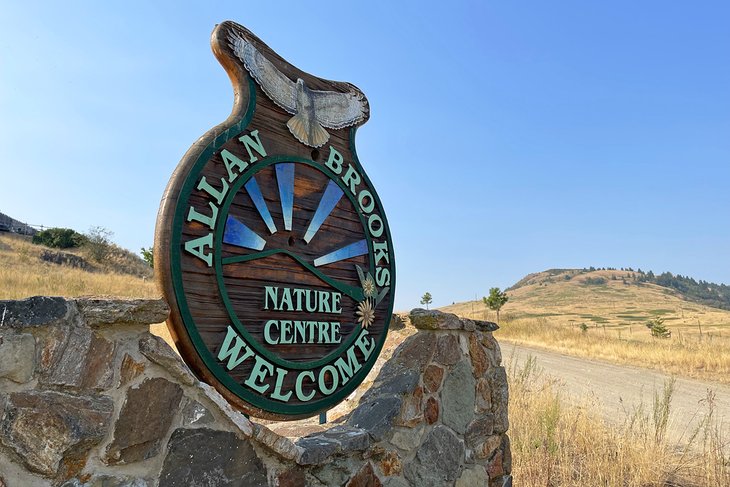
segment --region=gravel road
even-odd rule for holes
[[[514,344],[505,340],[500,340],[504,361],[508,370],[513,364],[519,366],[532,356],[545,375],[558,380],[567,400],[572,404],[583,406],[589,403],[593,407],[600,408],[604,418],[611,422],[622,423],[632,411],[643,403],[646,410],[651,413],[655,392],[660,394],[666,382],[672,377],[654,370],[568,356],[562,354]],[[685,443],[707,412],[707,390],[713,390],[716,396],[716,414],[726,439],[730,439],[730,386],[712,382],[681,378],[676,378],[675,389],[671,405],[669,433],[671,438],[680,444]]]

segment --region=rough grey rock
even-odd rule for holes
[[[97,476],[83,482],[78,479],[73,479],[66,482],[60,487],[148,487],[150,484],[145,479],[124,477],[116,477],[105,475]]]
[[[412,392],[416,387],[418,383],[420,375],[420,371],[410,368],[406,368],[402,367],[394,361],[390,361],[385,363],[370,389],[361,398],[360,403],[366,402],[380,395],[401,395]]]
[[[234,433],[213,430],[205,428],[196,429],[178,429],[174,431],[168,445],[168,452],[164,462],[160,476],[159,487],[207,487],[234,486],[267,487],[267,472],[248,440],[239,439]]]
[[[51,476],[56,474],[62,461],[68,455],[76,459],[82,456],[105,437],[113,411],[113,403],[110,397],[102,396],[75,396],[54,392],[39,392],[31,391],[14,393],[8,395],[4,416],[0,428],[0,438],[3,444],[12,449],[22,458],[25,465],[32,471]]]
[[[337,441],[340,445],[340,449],[347,452],[356,451],[365,451],[370,445],[370,437],[366,430],[355,428],[344,425],[337,425],[325,431],[321,435],[329,439]]]
[[[117,299],[79,298],[75,300],[81,317],[87,326],[120,325],[138,325],[145,326],[165,321],[169,312],[169,308],[164,300],[160,299]]]
[[[63,322],[69,315],[71,311],[69,302],[65,299],[60,297],[53,297],[37,296],[21,300],[14,300],[0,301],[0,327],[5,327],[18,328],[40,326],[50,326]]]
[[[63,265],[92,272],[96,270],[87,260],[80,256],[68,252],[54,251],[43,249],[40,255],[41,260],[59,265]]]
[[[402,450],[407,451],[414,451],[418,446],[423,436],[425,425],[421,424],[412,428],[398,428],[394,430],[391,438],[390,443]]]
[[[391,360],[393,368],[399,366],[405,369],[416,370],[420,372],[431,359],[435,351],[437,338],[434,333],[418,333],[406,339],[396,350]]]
[[[459,361],[462,354],[461,353],[458,336],[452,334],[448,334],[438,338],[434,360],[434,361],[444,365],[452,365]]]
[[[479,320],[473,320],[475,327],[477,331],[486,332],[491,332],[495,331],[499,329],[499,327],[496,323],[487,321]]]
[[[508,416],[508,407],[509,395],[506,371],[504,367],[496,367],[490,379],[492,410],[495,419],[494,430],[495,433],[505,433],[508,429],[509,425]]]
[[[411,487],[411,484],[401,477],[387,477],[383,482],[383,487]]]
[[[152,361],[162,366],[185,385],[194,385],[197,381],[187,366],[182,360],[162,338],[148,333],[142,336],[139,341],[139,349],[142,354]]]
[[[18,383],[24,383],[30,380],[33,374],[35,367],[35,340],[33,336],[29,334],[14,334],[4,333],[0,335],[0,378],[6,378]]]
[[[489,481],[489,478],[485,468],[479,464],[469,469],[465,469],[455,483],[455,487],[464,487],[487,486]]]
[[[62,343],[53,346],[52,357],[40,379],[42,384],[78,389],[96,389],[101,390],[111,387],[113,379],[113,372],[115,348],[114,344],[87,328],[79,327],[73,327],[67,331]],[[48,339],[53,341],[57,337],[52,337]]]
[[[159,453],[162,441],[169,429],[175,413],[178,408],[183,392],[179,385],[162,378],[147,379],[138,387],[129,389],[115,426],[113,442],[108,446],[103,460],[110,465],[126,464],[147,459]]]
[[[402,399],[396,396],[380,396],[368,402],[359,405],[348,418],[347,423],[351,426],[364,429],[372,436],[375,441],[381,441],[386,433],[390,430],[394,419],[400,411]]]
[[[442,425],[438,425],[429,433],[426,440],[419,449],[413,462],[406,465],[404,473],[406,478],[414,485],[421,487],[439,487],[450,484],[455,481],[460,470],[464,457],[465,447],[453,431]]]
[[[463,434],[466,430],[467,425],[471,422],[474,416],[475,402],[475,389],[476,383],[469,364],[466,360],[461,360],[444,379],[441,397],[443,409],[442,417],[443,423],[450,427],[458,433]]]
[[[203,425],[212,423],[215,420],[210,411],[197,401],[193,400],[189,400],[183,409],[182,414],[182,420],[184,425]]]
[[[464,436],[465,443],[468,448],[474,449],[485,442],[489,437],[493,435],[494,425],[494,418],[491,413],[487,413],[473,420],[469,425]]]
[[[430,330],[459,330],[464,329],[464,325],[457,315],[449,313],[444,313],[437,310],[427,310],[416,308],[411,311],[409,317],[413,326],[419,329]]]
[[[323,436],[317,435],[302,438],[295,443],[301,449],[301,453],[297,461],[300,465],[318,465],[323,463],[332,455],[339,451],[341,446],[339,442],[333,439],[329,439]]]

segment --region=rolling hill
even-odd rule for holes
[[[643,272],[617,270],[551,269],[528,275],[506,291],[510,299],[501,310],[501,321],[511,321],[529,319],[547,320],[550,324],[578,327],[582,324],[626,333],[641,330],[647,321],[660,316],[670,328],[690,334],[730,332],[730,311],[706,305],[696,296],[683,293],[673,287],[663,286],[650,281]],[[441,310],[463,316],[495,320],[495,313],[487,309],[481,301],[468,301],[447,306]]]

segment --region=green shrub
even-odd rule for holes
[[[37,244],[44,245],[49,247],[65,249],[78,247],[84,244],[86,239],[83,235],[71,229],[65,228],[51,228],[40,232],[33,236],[32,243]]]

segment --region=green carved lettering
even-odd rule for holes
[[[355,195],[357,194],[356,186],[361,182],[361,177],[351,165],[349,165],[347,171],[343,177],[342,175],[342,180],[349,188],[352,194]]]
[[[209,202],[209,205],[212,211],[212,216],[207,216],[198,212],[193,206],[190,206],[189,211],[187,218],[188,222],[192,221],[196,221],[202,223],[206,225],[212,230],[215,226],[215,221],[218,214],[218,208],[213,202]]]
[[[314,373],[310,371],[302,371],[297,377],[295,383],[295,393],[298,400],[304,402],[310,401],[315,395],[315,391],[312,391],[307,395],[304,394],[303,387],[303,381],[305,377],[308,377],[311,382],[314,383],[315,379]]]
[[[262,394],[271,386],[268,384],[264,384],[263,381],[269,375],[273,374],[274,370],[274,366],[265,360],[257,354],[255,358],[255,363],[251,372],[251,376],[243,383],[252,389]]]
[[[277,367],[276,370],[277,377],[273,393],[271,395],[271,399],[279,400],[284,402],[288,402],[292,394],[292,390],[284,394],[281,393],[285,376],[287,375],[288,371],[282,368]]]
[[[339,175],[342,171],[343,156],[336,150],[330,145],[330,153],[326,165],[329,168],[336,174]]]
[[[213,237],[212,232],[206,235],[187,242],[184,245],[185,250],[188,252],[204,261],[208,267],[212,267],[212,253],[205,253],[205,247],[207,246],[212,248],[213,242]]]
[[[230,371],[252,356],[255,355],[251,348],[246,346],[245,342],[229,324],[227,330],[227,334],[217,356],[218,360],[222,361],[229,360],[225,367]],[[240,355],[241,349],[245,349],[244,355]],[[235,339],[235,345],[231,346],[231,342]]]
[[[221,178],[222,189],[220,191],[216,189],[207,181],[205,176],[203,176],[197,185],[197,189],[204,191],[214,198],[217,202],[220,205],[229,189],[229,185],[228,182]]]
[[[229,151],[225,149],[221,150],[221,155],[228,174],[228,182],[231,182],[239,176],[241,171],[248,167],[249,163],[243,161],[235,155]],[[238,172],[233,171],[234,168],[237,168]]]
[[[336,360],[334,364],[337,368],[342,379],[342,385],[346,384],[352,376],[360,370],[361,366],[355,355],[355,346],[350,346],[347,351],[347,362],[341,357]]]
[[[245,135],[239,138],[239,139],[244,145],[246,149],[249,156],[249,162],[252,163],[258,161],[258,158],[253,154],[252,149],[256,151],[261,157],[266,157],[267,154],[260,139],[258,134],[259,130],[253,130],[249,135]]]
[[[339,384],[339,376],[336,368],[332,365],[326,365],[321,369],[318,380],[319,390],[325,395],[331,395],[337,388]],[[326,382],[326,376],[329,374],[332,378],[332,383],[329,387]]]

